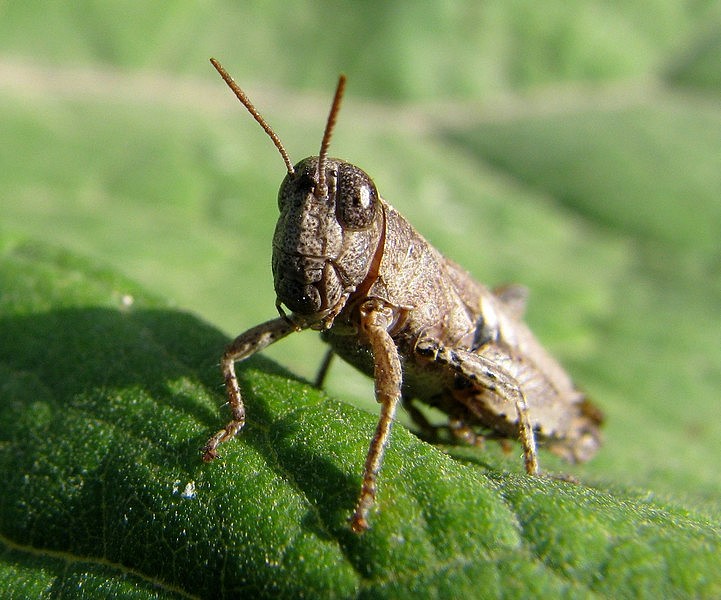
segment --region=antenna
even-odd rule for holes
[[[289,175],[294,175],[295,172],[291,161],[288,154],[279,138],[253,105],[245,93],[236,83],[219,62],[214,58],[210,58],[211,63],[234,93],[240,102],[241,102],[269,136],[279,151],[285,163],[287,171]]]
[[[323,137],[319,154],[318,169],[318,185],[317,194],[324,198],[328,192],[325,174],[325,167],[329,145],[344,91],[346,80],[346,76],[341,74],[339,78],[333,101],[331,107]]]

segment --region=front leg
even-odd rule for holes
[[[538,476],[539,470],[535,438],[529,415],[529,408],[524,394],[519,384],[514,377],[499,365],[486,357],[461,349],[448,348],[431,339],[422,339],[416,344],[415,352],[426,359],[440,364],[450,369],[470,386],[484,388],[497,394],[514,405],[517,414],[519,438],[523,449],[526,473]]]
[[[218,445],[231,439],[238,433],[245,423],[245,409],[237,379],[234,366],[235,362],[244,360],[294,331],[302,329],[285,318],[281,317],[256,326],[237,337],[227,348],[221,360],[221,368],[224,378],[228,400],[230,406],[232,418],[224,428],[220,430],[208,440],[203,450],[203,460],[209,462],[216,458]]]
[[[363,335],[369,342],[374,362],[374,374],[376,399],[381,405],[380,418],[366,458],[360,494],[351,521],[351,528],[358,533],[368,529],[367,515],[375,500],[377,488],[377,476],[379,472],[396,410],[401,398],[402,370],[397,348],[388,330],[393,321],[393,309],[380,302],[371,300],[365,303],[360,310],[361,319],[360,328]]]

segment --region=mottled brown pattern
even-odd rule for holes
[[[414,402],[434,405],[449,415],[448,429],[461,440],[477,444],[486,435],[521,440],[527,473],[538,474],[536,439],[571,462],[591,459],[600,446],[601,413],[575,387],[566,372],[539,343],[522,320],[526,296],[524,287],[512,285],[491,291],[433,248],[401,215],[380,197],[371,178],[353,164],[325,156],[345,81],[341,76],[318,157],[308,157],[293,167],[279,139],[215,60],[213,64],[280,149],[288,171],[277,197],[280,213],[273,240],[273,272],[279,317],[241,334],[227,349],[221,362],[233,419],[207,442],[203,458],[208,461],[217,456],[217,445],[234,437],[245,423],[245,411],[233,364],[250,356],[292,332],[308,328],[319,330],[333,352],[375,379],[376,398],[382,411],[365,463],[360,494],[350,525],[357,533],[368,528],[368,514],[375,501],[378,476],[397,406],[402,400],[424,432],[432,428]]]

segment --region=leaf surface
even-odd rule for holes
[[[719,12],[717,3],[651,2],[491,2],[478,4],[298,3],[179,3],[158,6],[98,3],[5,3],[0,10],[0,320],[0,447],[3,477],[0,582],[4,597],[156,597],[240,595],[372,596],[502,596],[719,597],[714,557],[719,555],[721,422],[715,418],[721,386],[720,177],[721,138]],[[603,450],[587,465],[569,466],[542,451],[541,464],[549,473],[572,473],[582,485],[523,477],[518,452],[427,446],[408,433],[401,413],[382,474],[379,507],[368,535],[358,539],[346,530],[376,414],[372,383],[339,362],[331,369],[327,395],[308,388],[324,350],[312,333],[290,337],[241,368],[250,414],[247,428],[213,466],[199,464],[199,447],[227,418],[216,362],[228,338],[275,315],[270,258],[278,185],[285,171],[276,150],[213,72],[207,57],[219,57],[280,135],[294,160],[317,152],[336,76],[344,71],[350,79],[330,151],[371,173],[380,191],[431,243],[489,286],[516,281],[531,288],[528,323],[607,415]]]

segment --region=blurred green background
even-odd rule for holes
[[[594,462],[575,471],[584,477],[638,487],[719,515],[721,432],[718,397],[721,386],[721,244],[721,9],[718,2],[496,2],[337,2],[0,2],[0,231],[5,249],[26,238],[64,247],[128,275],[151,291],[233,335],[275,315],[270,263],[270,243],[276,217],[276,193],[285,170],[276,150],[210,67],[209,56],[220,59],[280,135],[294,161],[316,153],[338,72],[350,79],[330,152],[370,172],[383,195],[438,248],[487,283],[522,282],[531,288],[528,322],[607,414],[606,444]],[[324,350],[311,332],[286,340],[267,353],[303,377],[312,378]],[[328,386],[335,396],[372,408],[372,383],[337,364]]]

